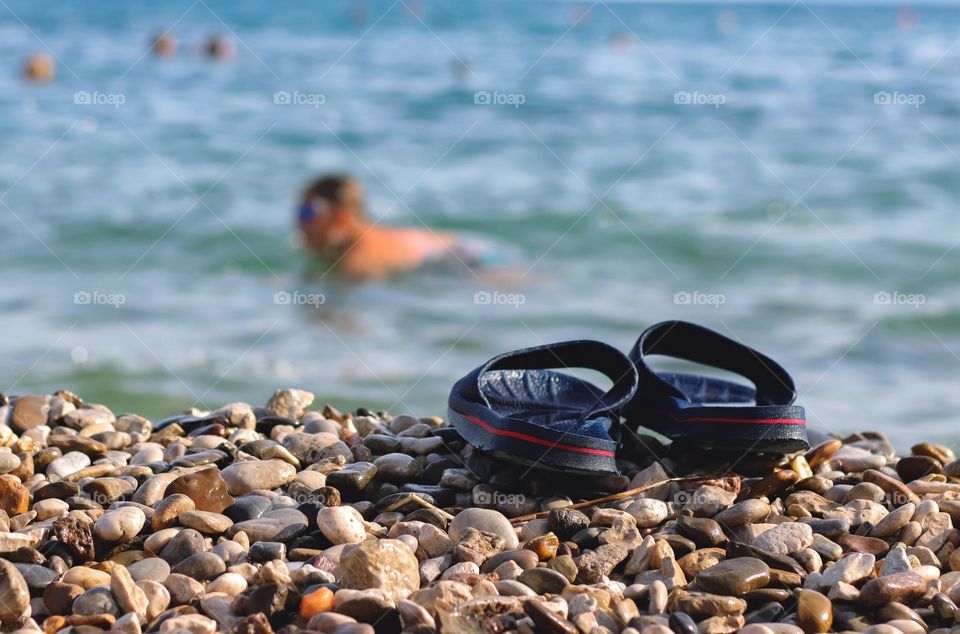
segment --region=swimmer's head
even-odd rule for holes
[[[204,47],[204,51],[207,56],[218,61],[229,61],[235,56],[236,50],[232,40],[224,36],[219,35],[210,38],[206,43]]]
[[[155,56],[160,57],[171,57],[176,53],[177,47],[177,40],[171,33],[163,32],[154,37],[151,43],[151,49]]]
[[[342,249],[356,236],[358,229],[365,221],[362,187],[359,182],[347,176],[339,175],[328,175],[316,179],[304,190],[298,211],[298,223],[311,250],[332,254]]]
[[[52,55],[44,52],[40,52],[32,54],[26,58],[23,68],[23,76],[30,81],[39,82],[46,82],[52,80],[55,74],[55,61]]]

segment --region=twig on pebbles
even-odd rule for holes
[[[704,480],[709,479],[707,476],[699,475],[697,476],[677,477],[664,480],[595,499],[569,505],[563,508],[578,510],[605,503],[617,501],[636,495],[672,482],[699,480]],[[547,517],[551,511],[541,511],[536,513],[515,517],[510,520],[511,523],[516,524]]]
[[[433,504],[416,495],[412,495],[411,499],[425,508],[430,509],[438,513],[447,520],[449,521],[454,519],[454,515],[447,512]]]

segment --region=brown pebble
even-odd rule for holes
[[[17,452],[16,454],[20,460],[20,466],[9,472],[9,475],[16,477],[22,482],[27,480],[35,474],[35,465],[32,452]]]
[[[800,589],[798,592],[797,623],[807,634],[829,632],[833,621],[833,612],[830,600],[819,592],[807,589]]]
[[[770,568],[770,586],[779,587],[787,589],[798,588],[802,583],[802,578],[798,573],[779,570],[775,568]]]
[[[66,618],[60,615],[53,615],[44,620],[41,626],[45,634],[53,634],[58,631],[67,627],[69,624]]]
[[[555,557],[559,546],[559,540],[556,535],[552,533],[540,536],[530,541],[525,547],[535,553],[540,561],[546,561]]]
[[[924,442],[914,445],[911,449],[911,453],[918,456],[926,456],[935,459],[943,465],[953,461],[955,458],[952,451],[948,448],[942,446]]]
[[[0,508],[12,516],[27,512],[30,507],[30,495],[28,490],[15,477],[8,475],[2,475],[0,478]]]
[[[190,498],[194,503],[197,510],[220,513],[234,502],[234,498],[228,493],[226,484],[221,476],[218,468],[212,467],[178,477],[167,486],[164,497],[174,494],[182,494]]]
[[[743,597],[750,605],[772,602],[781,603],[788,600],[792,595],[790,591],[780,588],[770,588],[768,587],[755,590],[745,594]]]
[[[670,596],[668,607],[670,612],[680,611],[695,617],[726,616],[743,614],[748,604],[744,599],[728,596],[699,592],[688,592],[681,590],[675,590]]]
[[[873,537],[851,534],[847,534],[840,537],[837,543],[843,548],[845,552],[854,552],[871,554],[879,558],[890,549],[890,545],[882,539]]]
[[[745,594],[768,584],[771,578],[771,571],[768,565],[758,559],[747,557],[728,559],[702,571],[696,576],[695,581],[698,587],[708,592],[717,594],[737,596]]]
[[[702,548],[687,554],[676,561],[687,578],[693,578],[702,571],[724,560],[725,558],[725,550],[720,548]]]
[[[839,450],[842,445],[842,441],[836,439],[832,439],[824,442],[809,450],[804,456],[810,467],[815,469],[825,462],[831,459],[835,453]]]
[[[929,474],[943,474],[943,465],[938,461],[928,456],[909,456],[900,459],[896,466],[896,470],[899,477],[906,483],[919,479]]]
[[[96,615],[72,615],[67,619],[70,624],[75,627],[90,626],[102,629],[109,629],[116,621],[116,617],[111,614],[98,614]]]
[[[84,588],[78,585],[54,581],[45,587],[43,593],[43,600],[44,604],[51,614],[55,615],[60,614],[70,614],[74,600],[85,592]]]
[[[186,495],[178,493],[168,495],[156,504],[155,510],[151,520],[151,527],[154,532],[177,525],[181,514],[195,510],[196,508],[194,501]]]
[[[737,501],[767,496],[768,497],[786,489],[798,481],[801,477],[795,472],[788,469],[784,469],[773,473],[757,482],[750,485],[743,490],[738,497]]]
[[[47,412],[48,408],[46,398],[42,396],[26,395],[17,399],[12,409],[10,421],[11,426],[19,433],[21,433],[32,428],[47,424],[48,418]]]
[[[866,482],[870,482],[880,487],[887,495],[888,500],[896,507],[908,503],[920,504],[920,498],[904,484],[881,472],[873,469],[867,469],[862,474],[862,481]]]
[[[684,516],[677,517],[676,527],[680,534],[692,540],[700,547],[711,547],[722,543],[727,540],[719,523],[713,519]]]
[[[857,602],[867,607],[878,607],[893,602],[898,602],[906,605],[926,592],[926,581],[917,574],[910,572],[902,572],[870,580],[862,587]]]

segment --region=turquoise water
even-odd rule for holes
[[[373,406],[422,414],[444,413],[447,390],[457,377],[501,350],[567,338],[598,338],[627,349],[645,326],[667,317],[699,321],[763,349],[794,373],[813,426],[838,432],[881,428],[903,446],[920,437],[954,443],[960,398],[960,297],[957,292],[960,184],[960,46],[956,46],[960,9],[947,6],[781,4],[493,2],[241,3],[78,3],[66,5],[12,1],[0,10],[0,259],[5,336],[0,341],[0,385],[13,394],[70,388],[92,400],[158,417],[194,404],[266,400],[274,386],[302,386],[340,407]],[[372,210],[387,223],[432,226],[475,236],[512,255],[507,271],[475,271],[458,264],[353,287],[310,265],[291,228],[296,192],[311,175],[332,170],[352,172],[365,183]],[[25,53],[49,47],[60,60],[55,83],[29,86],[16,75]],[[233,33],[238,56],[224,65],[199,56],[199,41],[213,33]],[[149,36],[172,25],[181,45],[177,57],[160,61],[144,53]],[[307,302],[276,303],[276,292]],[[292,104],[275,103],[275,93],[289,93]]]

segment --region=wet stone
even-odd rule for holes
[[[372,482],[378,470],[374,464],[367,462],[356,462],[336,471],[329,473],[326,481],[327,485],[334,487],[350,500],[356,497]]]
[[[208,468],[200,471],[178,477],[167,486],[164,497],[176,494],[181,494],[191,499],[197,510],[220,513],[234,503],[234,499],[227,491],[227,485],[217,468]]]
[[[263,563],[274,560],[283,560],[286,555],[286,547],[284,543],[262,541],[251,545],[248,554],[248,560],[252,563]]]
[[[798,591],[797,618],[798,625],[806,632],[829,632],[833,621],[833,612],[830,600],[822,594],[813,590],[802,589]]]
[[[247,495],[236,498],[232,504],[224,509],[222,513],[236,523],[259,518],[272,507],[271,501],[267,498],[256,495]]]
[[[869,607],[878,607],[894,601],[899,603],[908,604],[918,597],[923,595],[926,589],[926,583],[923,578],[911,571],[877,578],[868,581],[861,589],[858,600],[862,605]]]
[[[698,546],[705,547],[715,546],[727,540],[720,525],[718,522],[708,518],[701,518],[685,516],[681,516],[677,518],[677,530],[684,536],[694,541]]]
[[[726,560],[704,570],[697,575],[695,579],[696,584],[705,591],[717,594],[739,596],[766,585],[770,582],[770,569],[768,565],[758,559],[743,557]]]

